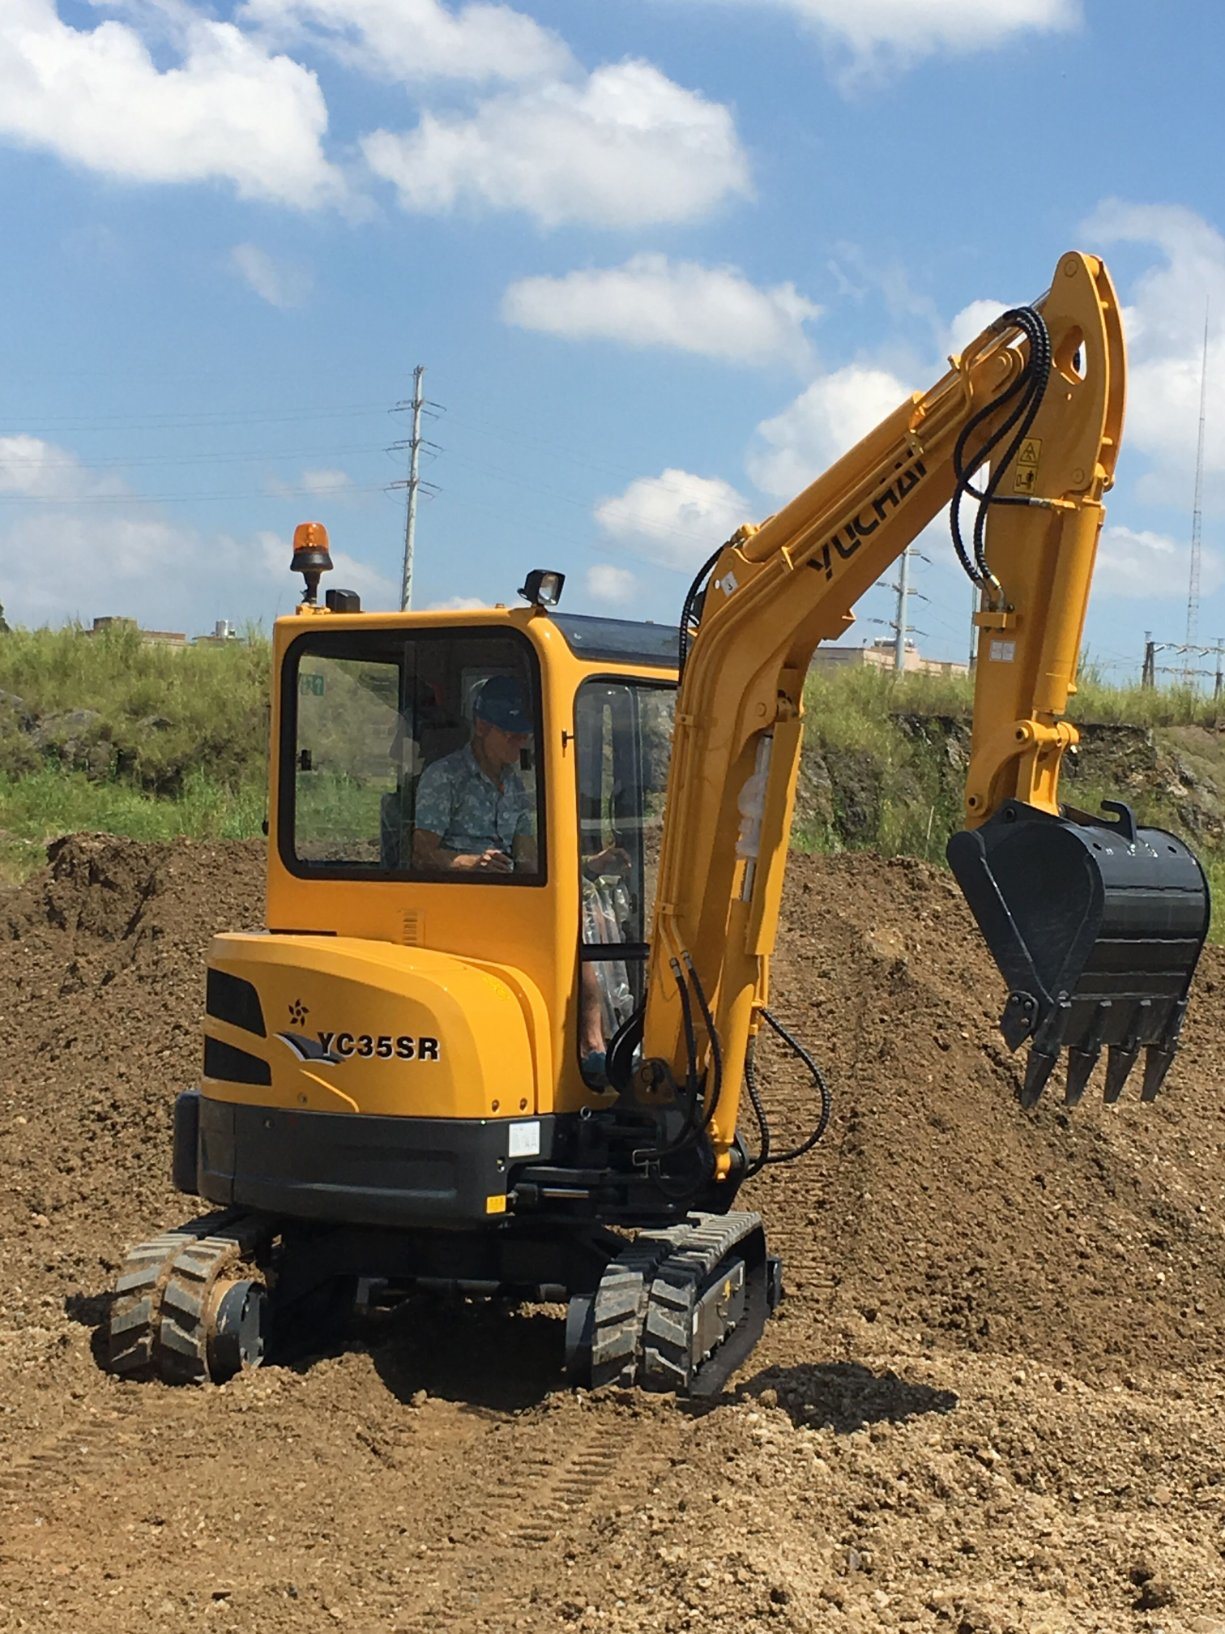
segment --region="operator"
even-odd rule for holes
[[[432,763],[422,774],[416,796],[413,862],[416,868],[434,871],[450,870],[498,875],[519,871],[535,872],[537,864],[534,796],[518,773],[522,753],[533,737],[533,724],[520,684],[513,676],[495,675],[483,682],[474,704],[471,742]]]
[[[504,875],[515,871],[535,871],[537,864],[534,799],[518,773],[522,752],[532,739],[533,723],[518,681],[506,675],[487,678],[475,699],[471,743],[432,763],[422,774],[416,797],[413,862],[418,869]],[[580,965],[580,1055],[587,1080],[597,1086],[604,1081],[605,1049],[599,976],[593,963]],[[629,863],[628,854],[613,845],[583,860],[584,884],[605,871],[623,872]]]

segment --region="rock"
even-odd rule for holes
[[[1175,1590],[1168,1580],[1158,1577],[1153,1577],[1144,1583],[1134,1604],[1135,1609],[1145,1611],[1157,1609],[1171,1605],[1176,1599]]]
[[[43,717],[33,728],[30,735],[32,743],[46,756],[57,760],[68,769],[82,771],[92,778],[106,777],[112,768],[114,753],[109,738],[109,730],[99,712],[88,709],[76,709]]]
[[[29,730],[34,721],[34,716],[20,696],[0,689],[0,713],[5,713],[15,717],[18,724],[23,730]]]

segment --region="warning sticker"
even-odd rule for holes
[[[1014,480],[1014,492],[1032,493],[1035,489],[1037,470],[1040,462],[1042,446],[1042,439],[1036,438],[1025,439],[1017,456]]]
[[[993,661],[1010,663],[1015,661],[1016,649],[1016,640],[1004,640],[996,639],[990,642],[990,657]]]

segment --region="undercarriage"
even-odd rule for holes
[[[626,1236],[601,1228],[509,1228],[466,1232],[402,1231],[300,1222],[240,1208],[203,1215],[129,1250],[117,1283],[110,1316],[109,1366],[120,1377],[176,1383],[219,1383],[306,1343],[314,1345],[343,1329],[359,1294],[386,1306],[419,1291],[448,1292],[465,1297],[566,1303],[565,1374],[572,1385],[593,1388],[608,1384],[697,1396],[716,1394],[751,1350],[781,1296],[781,1263],[767,1254],[761,1219],[756,1213],[692,1214],[666,1229]]]

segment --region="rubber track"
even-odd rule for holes
[[[228,1210],[203,1217],[130,1249],[118,1279],[110,1316],[109,1369],[120,1376],[138,1380],[157,1378],[174,1383],[201,1383],[209,1378],[205,1317],[211,1288],[219,1276],[256,1252],[269,1233],[268,1222]]]
[[[594,1300],[591,1360],[591,1387],[613,1384],[631,1388],[639,1379],[644,1323],[648,1306],[651,1282],[657,1267],[681,1246],[693,1229],[692,1218],[677,1226],[656,1232],[643,1232],[608,1265],[601,1278]]]
[[[660,1265],[651,1283],[644,1327],[640,1384],[652,1391],[674,1391],[682,1396],[691,1392],[695,1368],[691,1353],[694,1301],[722,1259],[732,1254],[740,1243],[763,1224],[759,1213],[736,1212],[723,1216],[690,1216],[695,1224],[681,1244]]]

